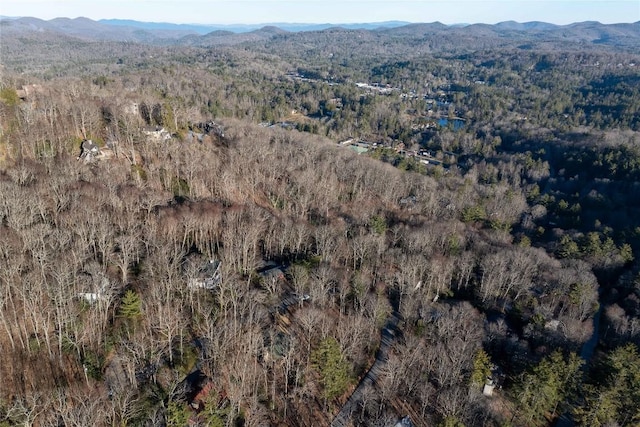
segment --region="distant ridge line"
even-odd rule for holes
[[[520,23],[513,21],[506,21],[495,24],[464,24],[448,25],[440,22],[422,23],[412,23],[401,21],[389,21],[373,23],[335,24],[311,24],[285,23],[242,25],[205,25],[144,22],[132,20],[110,19],[95,21],[88,18],[56,18],[48,21],[29,17],[18,18],[0,17],[0,26],[3,36],[44,33],[75,37],[87,41],[116,41],[135,42],[159,45],[187,45],[191,46],[224,45],[261,41],[281,37],[290,37],[297,32],[299,37],[305,37],[304,33],[327,31],[333,37],[346,31],[367,31],[370,39],[386,36],[411,38],[416,43],[421,43],[434,36],[443,37],[453,43],[455,38],[465,43],[474,40],[518,39],[545,42],[553,41],[567,43],[583,42],[593,44],[622,46],[631,49],[640,43],[640,21],[634,23],[606,24],[590,21],[561,25],[536,21]]]

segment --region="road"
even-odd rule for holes
[[[599,337],[600,321],[603,305],[601,302],[598,311],[594,314],[593,321],[593,332],[589,340],[584,343],[579,356],[584,360],[583,370],[587,370],[592,360],[593,355],[599,342]],[[576,425],[570,411],[567,410],[565,413],[561,414],[556,422],[554,427],[572,427]]]
[[[344,405],[331,423],[331,427],[343,427],[347,425],[353,413],[357,410],[359,405],[362,400],[362,395],[366,387],[374,384],[379,377],[382,370],[388,359],[388,355],[389,349],[398,332],[397,327],[401,315],[395,310],[388,319],[385,325],[381,331],[381,342],[374,362]]]

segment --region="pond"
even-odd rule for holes
[[[447,127],[451,123],[452,126],[455,131],[462,129],[465,125],[465,121],[463,119],[457,118],[449,119],[445,117],[443,117],[438,120],[438,125],[442,127]]]

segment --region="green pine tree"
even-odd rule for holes
[[[482,349],[481,349],[476,352],[473,362],[473,369],[471,377],[471,383],[475,386],[481,387],[485,384],[486,380],[491,374],[491,362],[488,354]]]
[[[138,318],[141,314],[141,300],[139,296],[135,291],[131,290],[127,290],[123,298],[120,306],[119,315],[126,318],[131,319]]]
[[[320,372],[322,386],[323,384],[325,398],[331,400],[343,394],[347,389],[352,380],[351,367],[341,353],[339,344],[335,338],[329,337],[321,342],[319,348],[314,351],[311,356],[311,360],[314,367]]]
[[[580,371],[583,361],[573,352],[565,359],[559,351],[555,351],[544,359],[527,373],[523,375],[515,388],[515,398],[518,409],[516,417],[521,425],[536,426],[548,425],[549,421],[546,416],[556,417],[559,406],[568,402],[574,395],[580,382]]]
[[[605,360],[602,367],[596,374],[596,384],[591,384],[584,387],[584,401],[574,412],[574,416],[579,425],[589,426],[622,425],[640,425],[640,358],[637,347],[633,344],[628,344],[612,351]]]
[[[165,415],[167,427],[183,427],[188,425],[189,419],[189,410],[185,406],[185,405],[178,402],[172,401],[167,406]]]

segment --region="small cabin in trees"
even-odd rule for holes
[[[105,296],[100,293],[79,293],[78,296],[81,299],[83,299],[89,303],[92,304],[98,301],[100,301],[106,299]]]
[[[200,269],[196,277],[190,279],[187,286],[192,289],[202,288],[203,289],[213,290],[220,284],[221,278],[221,262],[217,260],[211,259]]]
[[[282,270],[279,266],[270,266],[266,269],[257,273],[262,279],[267,280],[273,280],[275,281],[284,280],[285,278],[284,272]]]
[[[82,160],[86,163],[91,162],[98,158],[101,152],[98,146],[91,140],[84,139],[81,144],[81,153],[77,160]]]
[[[153,127],[147,127],[143,129],[143,133],[152,140],[156,142],[161,142],[166,141],[171,139],[171,134],[163,127],[159,126]]]
[[[224,130],[223,126],[211,120],[207,122],[199,123],[193,127],[197,129],[201,130],[204,134],[214,136],[221,138],[225,138]]]
[[[256,270],[258,280],[261,286],[262,286],[271,293],[276,293],[280,289],[282,284],[287,281],[283,270],[284,266],[281,266],[272,261],[264,262],[262,267]]]
[[[110,282],[108,278],[104,276],[92,276],[93,286],[90,286],[96,288],[94,292],[82,292],[77,294],[78,298],[87,302],[90,304],[93,304],[100,301],[108,301],[108,294],[110,286]],[[98,284],[99,282],[99,286],[95,286]]]
[[[106,147],[102,148],[102,149],[91,140],[86,139],[81,142],[81,153],[77,160],[82,160],[86,163],[90,163],[97,160],[113,157],[116,143],[112,141],[108,142]]]
[[[505,376],[501,369],[496,365],[491,365],[491,374],[486,377],[484,386],[482,391],[484,396],[493,396],[495,388],[500,389],[505,377]]]
[[[483,387],[483,395],[488,396],[492,396],[496,385],[492,378],[488,377]]]

